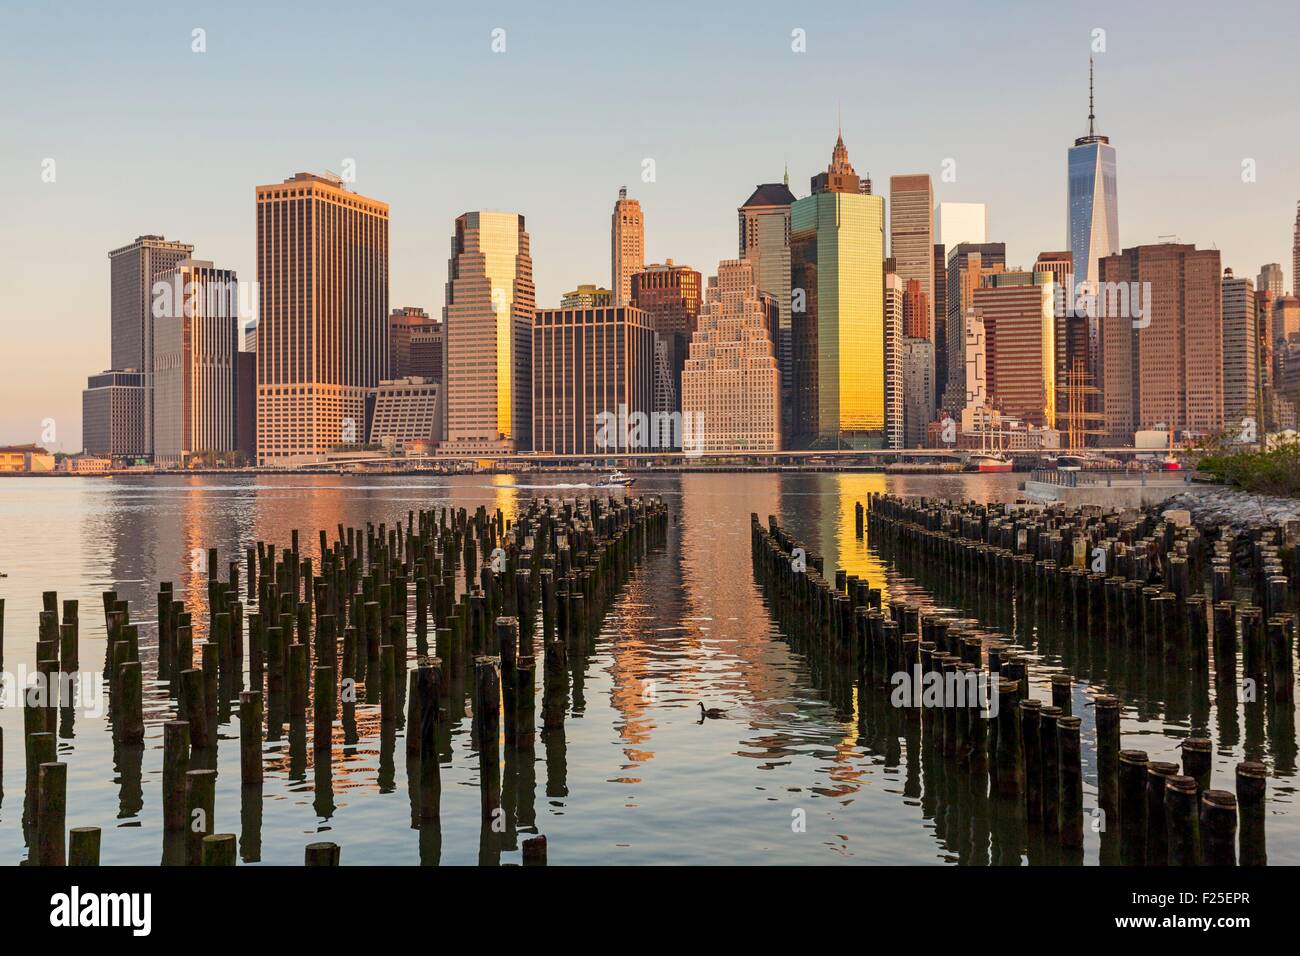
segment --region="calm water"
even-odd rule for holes
[[[944,863],[960,859],[948,826],[956,781],[942,779],[894,735],[884,740],[860,711],[860,701],[776,628],[750,570],[749,514],[772,515],[827,561],[917,603],[943,607],[941,598],[898,571],[853,532],[853,503],[874,490],[994,501],[1016,498],[1017,476],[737,475],[642,477],[634,492],[661,494],[675,513],[667,548],[651,554],[618,599],[576,684],[561,743],[540,741],[514,800],[518,831],[546,834],[550,863]],[[582,494],[551,475],[360,478],[286,476],[91,480],[8,479],[0,485],[0,595],[6,599],[5,668],[34,667],[34,643],[42,590],[81,600],[81,665],[97,666],[105,653],[101,591],[116,589],[141,627],[142,656],[151,663],[157,583],[169,579],[201,624],[207,588],[196,549],[219,547],[223,564],[258,539],[287,545],[293,528],[314,560],[318,529],[396,520],[411,509],[441,506],[500,508],[510,517],[529,496]],[[404,742],[380,735],[378,716],[359,704],[360,742],[334,751],[331,775],[318,774],[305,740],[267,744],[267,773],[261,803],[240,794],[237,717],[221,727],[215,830],[240,834],[242,856],[265,863],[299,865],[305,844],[324,838],[341,843],[344,864],[421,862],[421,834],[412,828]],[[1270,864],[1300,863],[1300,834],[1294,807],[1295,759],[1293,719],[1279,727],[1243,703],[1224,710],[1182,688],[1132,686],[1039,630],[1007,596],[992,596],[986,607],[955,609],[1034,647],[1033,693],[1050,699],[1049,675],[1065,670],[1076,676],[1075,711],[1084,719],[1085,807],[1094,805],[1089,697],[1103,687],[1123,692],[1124,746],[1146,749],[1153,759],[1178,760],[1178,740],[1204,725],[1216,742],[1215,785],[1231,789],[1232,768],[1245,754],[1270,766],[1268,835]],[[81,713],[60,728],[59,759],[69,764],[68,826],[103,827],[102,863],[157,865],[163,845],[160,815],[162,721],[172,716],[165,690],[146,683],[146,746],[116,751],[106,720]],[[481,861],[477,773],[467,717],[453,732],[453,757],[442,765],[441,863],[471,864]],[[4,738],[0,862],[24,861],[22,713],[10,705],[0,711]],[[727,719],[699,722],[699,702],[728,710]],[[499,859],[518,862],[517,840],[507,837]],[[1086,861],[1098,862],[1098,838],[1089,831]]]

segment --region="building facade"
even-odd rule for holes
[[[116,458],[140,459],[147,456],[144,425],[145,393],[143,372],[138,371],[109,370],[89,377],[87,387],[82,394],[83,449],[86,454]]]
[[[535,452],[561,454],[596,454],[606,451],[652,451],[651,423],[655,334],[647,315],[633,306],[538,310],[533,328],[532,402],[534,407],[532,441]]]
[[[388,368],[389,205],[349,191],[338,177],[299,173],[281,183],[256,187],[259,300],[257,434],[259,464],[288,464],[298,460],[316,460],[335,447],[362,441],[366,398]]]
[[[445,442],[454,450],[525,450],[530,446],[532,389],[531,354],[535,300],[530,243],[522,214],[480,211],[466,213],[456,219],[449,264],[443,327],[445,339],[443,380],[446,384]]]
[[[934,397],[934,343],[924,338],[905,337],[903,341],[902,358],[904,440],[903,447],[908,448],[924,447],[927,441],[927,427],[935,418],[936,413]]]
[[[190,257],[194,247],[189,244],[167,240],[161,235],[143,235],[128,245],[110,251],[111,368],[117,370],[133,370],[141,372],[144,390],[143,421],[137,424],[124,424],[123,429],[128,432],[140,431],[144,435],[141,455],[151,455],[153,451],[153,411],[154,285],[157,280],[170,275],[178,263]]]
[[[992,273],[984,278],[984,284],[973,291],[973,307],[982,320],[985,342],[985,374],[988,402],[1002,413],[1037,427],[1055,428],[1056,422],[1055,284],[1049,272],[1017,272]]]
[[[621,187],[611,218],[611,287],[616,307],[629,304],[632,296],[632,276],[644,269],[645,257],[644,224],[642,209],[638,200],[627,198],[627,187]]]
[[[682,375],[691,339],[697,327],[702,300],[702,278],[700,273],[688,266],[678,265],[670,259],[663,264],[652,264],[631,277],[631,304],[645,314],[658,339],[658,356],[656,362],[654,409],[662,414],[681,410]]]
[[[956,416],[967,400],[968,390],[964,377],[968,359],[964,351],[967,340],[966,325],[973,303],[974,290],[978,288],[986,275],[1003,271],[1005,267],[1005,244],[960,242],[948,247],[946,285],[946,358],[947,366],[944,391],[940,404]]]
[[[884,353],[886,410],[885,421],[886,447],[900,449],[904,444],[904,403],[903,358],[905,291],[901,277],[892,270],[892,257],[887,263],[884,279]]]
[[[610,306],[614,304],[614,296],[612,291],[592,284],[580,284],[576,290],[565,293],[561,299],[561,308],[588,308]]]
[[[779,331],[779,307],[774,298],[760,292],[752,262],[742,259],[720,262],[717,276],[711,278],[683,374],[682,420],[693,429],[701,427],[702,434],[685,436],[691,449],[707,453],[776,451],[781,448],[780,386],[779,367],[773,333]]]
[[[441,338],[441,319],[432,318],[422,307],[406,306],[393,309],[388,318],[388,349],[389,357],[386,378],[390,380],[412,376],[428,377],[436,380],[441,377],[441,354],[437,354],[437,368],[417,367],[416,349],[413,342],[417,336],[425,336],[436,333]],[[423,357],[427,362],[430,350],[426,348]]]
[[[792,346],[794,445],[800,447],[880,447],[885,444],[886,410],[884,292],[884,199],[865,192],[840,136],[836,141],[829,169],[813,178],[813,195],[795,201],[791,211]]]
[[[398,379],[381,381],[370,398],[366,442],[372,445],[381,445],[387,450],[400,454],[414,450],[426,451],[440,442],[439,384],[422,376],[409,376]]]
[[[239,347],[237,279],[234,270],[217,268],[211,262],[188,259],[179,263],[169,277],[159,279],[171,286],[171,293],[159,296],[168,306],[156,310],[153,365],[154,395],[153,427],[155,463],[170,467],[182,466],[195,454],[222,455],[236,450],[239,395],[236,363]]]
[[[1101,375],[1105,441],[1117,445],[1131,444],[1135,431],[1160,425],[1196,436],[1217,434],[1223,427],[1223,322],[1220,253],[1216,250],[1197,250],[1193,245],[1168,243],[1133,247],[1101,260],[1100,282],[1134,284],[1150,298],[1149,310],[1140,320],[1122,315],[1102,319]]]
[[[796,199],[788,186],[788,173],[782,183],[759,184],[738,210],[739,240],[739,258],[752,263],[758,291],[772,296],[778,306],[779,326],[776,341],[777,357],[781,380],[782,435],[790,434],[792,426],[791,413],[792,397],[790,221],[791,208]]]
[[[929,174],[895,175],[890,177],[890,206],[889,211],[890,255],[895,261],[895,267],[906,291],[914,281],[924,297],[927,310],[922,331],[914,325],[907,335],[934,340],[933,290],[934,272],[934,195]],[[917,315],[913,321],[921,321]]]
[[[1258,434],[1257,400],[1258,396],[1259,347],[1258,316],[1255,291],[1250,278],[1234,276],[1231,269],[1224,269],[1222,284],[1223,418],[1229,437]]]
[[[1117,192],[1116,151],[1107,137],[1096,133],[1093,103],[1092,63],[1090,59],[1088,134],[1078,138],[1068,151],[1067,166],[1067,244],[1072,260],[1072,284],[1066,291],[1071,295],[1084,282],[1092,292],[1098,289],[1100,258],[1120,253]],[[1096,368],[1100,347],[1100,318],[1090,315],[1087,319],[1090,367]]]

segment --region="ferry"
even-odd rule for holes
[[[597,483],[595,487],[599,488],[630,487],[634,483],[636,479],[627,475],[616,469]]]

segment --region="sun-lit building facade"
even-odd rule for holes
[[[535,304],[530,242],[523,216],[515,213],[480,211],[464,213],[456,221],[449,264],[443,327],[446,422],[444,432],[450,450],[526,450],[531,442],[532,338]]]
[[[796,201],[791,211],[792,339],[796,444],[817,447],[881,447],[885,441],[885,362],[884,277],[885,213],[883,198],[867,193],[850,163],[842,138],[837,140],[829,170],[813,178],[813,194]]]
[[[366,398],[388,370],[389,205],[350,191],[338,176],[299,173],[281,183],[256,187],[256,208],[259,297],[257,416],[257,456],[259,464],[289,464],[297,460],[317,460],[334,448],[364,441]]]
[[[775,299],[759,292],[752,263],[744,260],[726,260],[719,264],[718,275],[710,279],[683,375],[683,421],[699,422],[702,427],[702,452],[757,452],[781,449],[780,393],[779,371],[774,336],[780,325]]]

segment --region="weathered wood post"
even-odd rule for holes
[[[1081,718],[1070,715],[1058,716],[1060,804],[1059,812],[1061,844],[1065,847],[1077,850],[1083,846],[1083,819],[1081,751],[1080,733]]]
[[[261,749],[263,714],[263,700],[261,691],[254,690],[240,692],[239,718],[240,722],[240,753],[241,783],[245,785],[261,784],[263,780],[263,771]]]
[[[1246,761],[1236,764],[1236,786],[1240,820],[1240,865],[1245,866],[1262,866],[1267,864],[1265,833],[1265,798],[1267,771],[1263,763]]]
[[[62,866],[66,865],[65,837],[67,764],[60,762],[45,762],[39,766],[37,824],[37,863],[41,866]]]
[[[229,833],[224,834],[213,834],[204,836],[201,842],[201,866],[234,866],[236,861],[236,835]]]
[[[1211,789],[1201,793],[1200,820],[1202,859],[1206,866],[1236,866],[1235,848],[1237,821],[1237,810],[1236,799],[1231,792]]]
[[[167,721],[164,725],[164,744],[162,786],[163,831],[178,832],[186,827],[186,774],[189,768],[190,748],[189,723],[183,720]]]
[[[202,865],[202,838],[212,833],[214,826],[216,770],[206,769],[191,769],[186,772],[186,861],[189,866]]]
[[[75,867],[98,866],[100,861],[101,831],[99,827],[77,827],[69,830],[69,842],[68,865]]]
[[[1198,783],[1192,776],[1175,774],[1166,777],[1164,809],[1167,825],[1168,864],[1172,866],[1192,866],[1198,863]]]
[[[305,850],[305,866],[340,866],[341,848],[339,844],[332,842],[319,842],[306,845]]]

